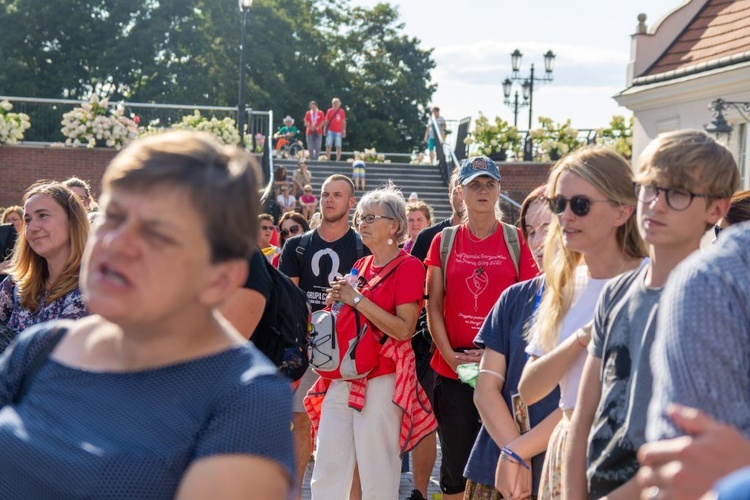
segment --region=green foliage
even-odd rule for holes
[[[33,97],[87,99],[92,93],[114,101],[147,102],[233,106],[237,105],[242,15],[235,0],[28,0],[0,0],[0,51],[5,62],[0,67],[0,88],[4,94]],[[252,109],[271,110],[279,117],[290,114],[301,124],[309,99],[317,100],[324,111],[333,97],[340,97],[347,112],[347,149],[374,146],[382,150],[410,150],[417,146],[424,128],[424,112],[436,88],[430,81],[430,72],[435,66],[430,50],[420,49],[420,40],[406,36],[395,7],[381,3],[370,9],[349,6],[348,0],[256,0],[247,15],[247,102]]]
[[[597,130],[597,144],[601,144],[607,146],[612,147],[620,154],[627,159],[632,159],[632,144],[633,140],[632,136],[633,116],[628,119],[620,115],[614,115],[611,120],[609,126]]]

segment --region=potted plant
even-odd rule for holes
[[[61,132],[66,138],[65,145],[93,147],[113,147],[119,150],[138,136],[138,124],[132,118],[125,116],[123,107],[110,108],[108,99],[101,99],[95,94],[90,97],[89,101],[63,115]]]
[[[28,116],[24,113],[10,113],[13,107],[9,101],[5,100],[0,103],[0,144],[9,143],[14,143],[23,139],[25,131],[30,128],[30,121]]]
[[[234,119],[227,117],[220,120],[214,116],[209,119],[201,115],[200,111],[196,110],[193,114],[182,117],[180,122],[172,126],[172,128],[183,129],[188,129],[208,132],[214,135],[223,143],[229,145],[237,145],[240,138],[236,123]]]
[[[487,156],[496,161],[506,161],[508,151],[513,152],[514,156],[518,154],[522,140],[521,135],[516,127],[511,125],[506,121],[497,116],[492,122],[480,112],[479,117],[475,120],[474,131],[466,138],[464,142],[471,147],[474,153]]]
[[[609,126],[597,130],[596,143],[605,146],[611,147],[629,161],[632,157],[632,144],[633,140],[632,136],[633,116],[628,119],[620,115],[614,115],[611,120]]]
[[[541,127],[530,131],[529,134],[539,150],[542,154],[541,161],[556,161],[570,151],[578,148],[582,146],[583,142],[578,139],[578,131],[571,127],[571,123],[570,118],[563,123],[555,124],[552,119],[544,117],[538,117]]]

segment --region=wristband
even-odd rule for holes
[[[480,369],[479,372],[480,374],[483,373],[490,375],[498,379],[503,383],[505,383],[505,377],[501,374],[495,371],[486,369]]]
[[[503,454],[507,455],[516,460],[519,464],[525,468],[525,469],[530,470],[529,466],[521,457],[508,447],[504,447],[501,451]]]

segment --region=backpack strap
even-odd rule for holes
[[[441,234],[440,258],[443,275],[443,279],[444,291],[447,283],[447,274],[446,270],[447,260],[453,246],[458,226],[451,226],[443,229]]]
[[[306,249],[310,245],[312,238],[313,234],[315,230],[310,230],[302,235],[295,250],[295,251],[300,268],[304,264],[302,260],[304,256]]]
[[[358,232],[355,231],[356,249],[357,256],[357,260],[361,259],[364,255],[364,246],[362,241],[361,236]]]
[[[520,273],[519,266],[520,256],[521,250],[518,235],[518,229],[512,225],[501,221],[502,224],[505,241],[510,255],[516,271],[516,276],[518,277]]]
[[[35,377],[47,361],[49,356],[68,330],[64,327],[54,327],[49,339],[47,343],[32,359],[29,367],[22,376],[18,390],[12,400],[14,405],[19,404],[28,392]]]

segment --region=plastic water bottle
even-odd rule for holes
[[[351,272],[344,277],[344,281],[356,289],[358,285],[358,269],[353,268],[349,271]],[[340,301],[338,301],[332,306],[331,310],[334,315],[336,315],[340,312],[343,307],[344,303]]]

